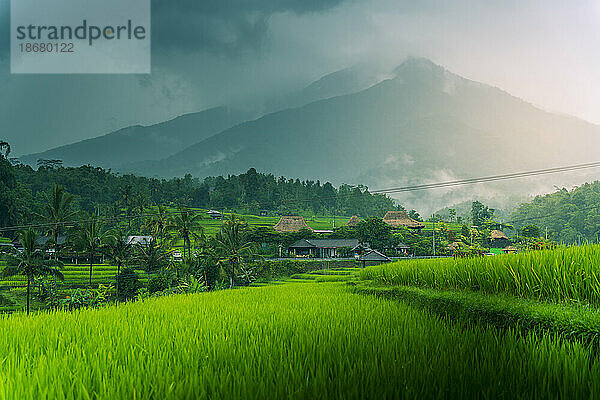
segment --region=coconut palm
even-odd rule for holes
[[[186,256],[186,248],[187,250],[187,255],[191,256],[191,243],[192,239],[197,241],[201,239],[203,234],[203,229],[200,224],[201,219],[201,215],[193,212],[186,208],[179,208],[179,212],[174,217],[169,227],[175,233],[177,238],[183,239],[184,245],[184,259]]]
[[[11,148],[9,143],[5,141],[0,141],[0,157],[5,157],[3,158],[8,159],[8,157],[11,151]],[[4,154],[2,154],[2,150],[4,149]]]
[[[163,269],[167,266],[171,256],[170,252],[166,250],[162,244],[157,243],[155,239],[153,238],[148,241],[140,243],[136,245],[137,254],[136,259],[136,264],[140,266],[147,274],[148,284],[150,280],[150,273],[154,271]]]
[[[54,248],[54,257],[58,261],[60,249],[59,238],[65,229],[65,224],[73,218],[76,213],[73,208],[75,197],[71,194],[65,191],[64,187],[55,183],[49,195],[45,195],[45,202],[42,213],[37,215],[50,226],[47,233],[51,238],[51,242]],[[54,283],[56,287],[56,279]]]
[[[245,263],[253,257],[253,253],[254,244],[246,240],[246,224],[234,216],[230,216],[232,217],[224,223],[222,233],[217,234],[216,239],[216,251],[219,260],[218,264],[230,273],[230,287],[234,288],[234,279],[237,268],[241,269],[247,277],[248,275],[245,270]]]
[[[145,226],[150,232],[160,239],[160,243],[163,244],[168,229],[172,224],[172,219],[166,207],[162,205],[158,205],[153,211],[153,212],[149,219],[146,221]]]
[[[119,299],[119,293],[118,276],[120,275],[122,266],[127,266],[133,255],[133,246],[128,240],[128,235],[120,229],[113,229],[107,233],[104,242],[104,246],[100,249],[105,256],[112,264],[117,266],[116,285],[115,283],[116,293],[116,298]]]
[[[103,232],[103,225],[96,215],[92,215],[90,219],[80,225],[75,238],[76,243],[80,249],[87,253],[89,260],[89,285],[92,286],[92,274],[94,262],[94,257],[100,253],[104,244],[104,240],[106,236]]]
[[[21,275],[27,277],[27,315],[30,311],[30,290],[32,282],[39,277],[51,275],[56,277],[62,281],[65,277],[58,269],[52,268],[52,262],[44,259],[43,251],[36,245],[37,235],[35,231],[30,229],[19,233],[19,239],[23,248],[22,252],[7,255],[7,265],[3,271],[3,276],[8,277],[17,275]]]

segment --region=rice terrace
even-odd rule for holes
[[[411,399],[600,399],[600,2],[595,1],[179,0],[0,0],[0,400]]]

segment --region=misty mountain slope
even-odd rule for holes
[[[363,90],[377,83],[378,79],[374,74],[365,67],[361,67],[355,66],[336,71],[325,75],[312,82],[300,90],[289,93],[283,96],[277,96],[269,100],[266,104],[266,109],[273,112],[285,109],[299,107],[320,100],[353,93]]]
[[[318,101],[304,106],[273,113],[228,129],[161,161],[140,164],[132,168],[136,172],[162,176],[192,174],[199,177],[243,172],[250,167],[276,174],[326,180],[334,182],[364,183],[372,187],[457,177],[470,177],[484,174],[518,171],[600,159],[598,147],[600,127],[572,118],[545,112],[496,88],[467,80],[449,72],[427,60],[412,58],[395,70],[395,78],[387,80],[359,92]]]
[[[128,163],[147,160],[159,160],[186,148],[192,144],[203,140],[248,118],[249,114],[232,110],[226,107],[218,107],[195,113],[187,114],[162,123],[148,126],[132,126],[98,137],[63,146],[40,153],[28,155],[20,158],[22,162],[35,165],[38,159],[62,159],[65,166],[77,166],[89,164],[110,168],[114,168]]]

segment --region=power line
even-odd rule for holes
[[[560,173],[600,167],[600,162],[589,163],[521,172],[458,180],[391,188],[370,191],[366,191],[371,194],[389,194],[450,187],[496,181],[515,179],[536,176]],[[59,223],[46,223],[22,225],[0,228],[0,232],[32,228],[49,228],[59,226],[63,227],[90,222],[94,219],[92,218],[78,220],[66,221]],[[95,217],[96,221],[111,222],[122,220],[126,220],[156,216],[161,214],[155,213],[141,213],[136,215],[127,215],[107,217]],[[291,199],[279,201],[279,204],[287,204],[311,202],[317,199],[321,200],[336,199],[342,196],[351,196],[355,194],[351,192],[346,194],[339,194],[306,199]],[[166,214],[173,215],[194,212],[194,210],[186,209],[187,210],[167,211]],[[260,206],[268,206],[278,204],[273,202],[256,203]],[[504,223],[514,223],[509,221]],[[551,214],[547,214],[544,218]]]

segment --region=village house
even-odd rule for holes
[[[362,267],[365,268],[366,266],[377,265],[384,263],[391,262],[391,259],[383,254],[375,250],[371,250],[371,251],[365,254],[358,259],[362,263]]]
[[[302,216],[282,216],[277,224],[273,228],[278,232],[284,233],[285,232],[297,232],[303,229],[313,230],[309,227],[306,222]]]
[[[343,256],[352,255],[356,252],[361,252],[364,248],[364,246],[360,244],[358,239],[303,239],[296,242],[288,247],[288,253],[296,257],[334,258]],[[346,251],[342,253],[341,249],[346,249]]]
[[[347,223],[346,225],[350,227],[357,227],[360,222],[359,216],[353,215]]]
[[[425,226],[424,224],[413,219],[404,211],[388,211],[385,215],[383,219],[384,222],[394,228],[405,227],[416,231],[420,233]]]
[[[490,243],[490,247],[495,248],[499,248],[503,249],[511,245],[511,243],[509,239],[505,233],[499,230],[492,230],[488,238]]]
[[[152,236],[129,236],[127,240],[127,244],[130,245],[147,245],[152,242],[153,238]]]

